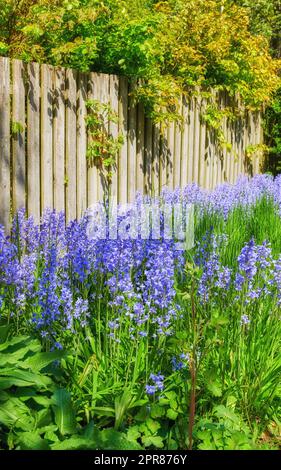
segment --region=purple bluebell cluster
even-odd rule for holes
[[[146,388],[146,393],[149,395],[155,395],[155,393],[160,392],[162,392],[164,389],[164,376],[160,373],[156,374],[150,374],[150,382],[152,382],[152,384],[147,384],[145,388]]]
[[[272,199],[280,209],[281,214],[281,175],[274,177],[268,174],[257,175],[252,178],[244,176],[239,177],[236,184],[232,185],[228,183],[219,184],[214,190],[208,190],[201,188],[195,183],[190,184],[183,189],[176,189],[175,191],[163,190],[162,195],[163,199],[168,202],[179,202],[183,201],[190,204],[194,204],[198,210],[205,213],[214,214],[214,213],[222,215],[226,218],[231,210],[239,206],[248,208],[254,205],[264,197]]]
[[[14,219],[10,238],[5,235],[4,229],[0,226],[0,304],[1,314],[25,322],[53,345],[61,344],[63,332],[74,333],[89,324],[95,331],[98,311],[103,325],[102,332],[113,341],[120,342],[120,331],[125,332],[129,339],[147,338],[152,339],[173,334],[177,318],[181,317],[175,286],[175,278],[182,273],[185,262],[183,249],[179,249],[174,239],[163,238],[163,219],[160,213],[160,239],[154,239],[152,232],[147,239],[129,235],[132,231],[124,215],[119,220],[128,232],[128,237],[112,239],[108,237],[88,237],[88,215],[77,221],[73,221],[66,226],[64,214],[46,210],[39,225],[35,224],[32,217],[27,217],[22,209]],[[197,243],[195,261],[202,273],[198,283],[198,296],[203,304],[213,302],[231,293],[233,302],[241,302],[246,306],[265,296],[275,295],[281,304],[281,258],[274,260],[269,243],[257,244],[253,238],[244,245],[237,261],[239,267],[235,270],[222,264],[220,257],[220,247],[227,242],[224,236],[217,237],[211,230]],[[273,178],[268,175],[260,175],[250,179],[243,177],[234,185],[224,184],[211,191],[203,190],[193,183],[182,190],[169,191],[165,188],[160,198],[163,202],[179,202],[194,203],[197,213],[221,214],[225,217],[237,206],[250,207],[263,197],[270,198],[276,203],[276,207],[281,207],[281,177]],[[150,198],[138,195],[135,204],[135,211],[139,210],[142,201],[147,202]],[[159,389],[161,380],[148,386]],[[246,325],[246,316],[240,321]]]
[[[48,210],[44,213],[40,226],[35,225],[32,217],[26,218],[24,211],[20,211],[14,220],[11,237],[6,237],[2,227],[0,233],[0,296],[7,297],[11,316],[21,317],[44,338],[52,343],[59,342],[63,331],[74,333],[79,329],[94,323],[98,304],[103,304],[105,310],[110,307],[110,314],[106,327],[108,336],[118,342],[119,328],[124,322],[124,317],[128,319],[130,338],[170,334],[173,318],[178,314],[178,307],[175,302],[174,282],[176,265],[182,262],[182,253],[175,249],[173,240],[135,239],[90,239],[87,234],[87,215],[80,221],[74,221],[65,227],[64,216]],[[99,320],[105,324],[105,316]]]
[[[212,233],[209,238],[212,249],[206,252],[206,256],[202,256],[202,248],[199,243],[197,259],[202,272],[198,284],[198,289],[197,293],[202,304],[213,303],[221,301],[227,296],[227,303],[239,311],[241,306],[253,306],[257,300],[268,298],[276,300],[276,306],[281,305],[281,258],[276,259],[273,257],[271,248],[269,242],[264,242],[259,245],[252,239],[244,245],[237,259],[238,264],[238,268],[230,268],[222,264],[220,260],[217,237]],[[241,319],[241,324],[244,325],[251,323],[247,314],[242,314]],[[206,246],[206,241],[204,241],[202,246]],[[234,306],[239,303],[239,308]]]
[[[172,367],[174,371],[178,371],[182,369],[187,369],[190,361],[190,355],[187,353],[181,353],[178,358],[174,356],[172,358]]]

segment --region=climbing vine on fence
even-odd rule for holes
[[[120,132],[115,138],[110,132],[110,123],[118,124],[118,116],[108,103],[102,103],[97,100],[88,100],[86,104],[88,112],[86,118],[89,140],[87,151],[87,158],[90,165],[93,164],[97,166],[100,170],[105,172],[105,177],[109,183],[111,179],[113,170],[116,165],[116,159],[124,141],[123,135]]]

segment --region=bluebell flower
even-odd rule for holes
[[[146,393],[149,395],[153,395],[155,394],[157,390],[156,386],[152,385],[146,385]]]

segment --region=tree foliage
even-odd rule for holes
[[[271,55],[276,58],[281,58],[281,0],[235,0],[235,3],[246,8],[250,19],[250,28],[253,34],[263,34],[269,40]],[[281,87],[274,93],[270,103],[265,112],[264,126],[265,134],[265,140],[269,150],[268,169],[275,174],[281,172]]]
[[[125,75],[138,80],[137,97],[145,103],[147,111],[156,119],[165,108],[173,119],[178,98],[182,91],[193,92],[199,87],[207,90],[211,87],[226,90],[232,95],[238,92],[248,108],[259,108],[261,104],[270,100],[279,83],[278,72],[279,62],[271,57],[269,43],[271,32],[266,33],[249,23],[252,13],[246,1],[202,0],[168,0],[159,2],[150,0],[44,0],[0,0],[2,15],[0,21],[0,53],[28,61],[32,60],[77,68]]]
[[[273,56],[281,57],[281,0],[235,0],[235,3],[247,9],[250,20],[250,30],[255,34],[262,34],[269,40],[272,50]]]

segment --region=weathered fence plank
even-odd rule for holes
[[[191,134],[191,139],[193,142],[193,151],[191,154],[191,160],[193,160],[192,182],[194,181],[198,181],[199,179],[199,170],[200,148],[200,110],[201,98],[199,97],[195,99],[194,108],[194,126],[193,137]]]
[[[126,203],[128,200],[128,191],[127,193],[128,185],[128,80],[124,77],[120,77],[119,84],[119,131],[124,137],[124,144],[121,149],[119,153],[119,171],[118,194],[118,198],[121,203]]]
[[[152,192],[153,196],[158,196],[160,193],[160,166],[161,164],[160,160],[161,156],[160,152],[161,144],[161,127],[159,123],[158,123],[153,126],[153,131],[152,140],[153,144],[152,157]]]
[[[181,168],[182,158],[182,154],[181,139],[182,135],[181,128],[182,123],[176,121],[175,126],[175,133],[174,150],[173,169],[172,173],[173,177],[173,187],[175,188],[180,187]],[[181,99],[181,101],[179,107],[179,113],[182,114],[182,108],[183,104]]]
[[[98,200],[99,173],[96,165],[94,161],[88,159],[88,195],[87,199],[88,203],[88,207],[97,202]],[[98,74],[94,73],[90,73],[88,79],[88,100],[97,100],[99,92],[98,88],[99,82],[98,78]],[[88,135],[88,145],[90,144],[92,136]]]
[[[28,214],[33,216],[35,221],[38,223],[40,219],[40,199],[38,196],[40,193],[40,71],[39,64],[35,63],[31,63],[27,65],[27,84],[28,88],[27,95],[27,195],[27,208]]]
[[[86,113],[87,89],[87,74],[79,73],[77,85],[77,107],[78,105],[77,114],[77,217],[81,218],[87,208],[87,160],[86,156],[87,148],[87,132],[85,119]]]
[[[75,219],[77,215],[76,207],[77,201],[77,192],[76,174],[77,170],[76,166],[77,160],[76,156],[77,124],[76,114],[77,110],[77,85],[76,87],[77,72],[72,70],[67,70],[66,73],[66,220],[69,221]]]
[[[137,109],[137,139],[136,162],[137,171],[136,180],[136,187],[137,191],[144,192],[144,173],[145,169],[144,160],[145,159],[144,152],[145,119],[144,114],[144,109],[142,104],[138,104]]]
[[[47,208],[53,208],[54,204],[53,203],[53,71],[54,73],[53,67],[46,65],[42,65],[41,68],[41,133],[40,137],[41,143],[41,213]]]
[[[170,123],[169,122],[167,140],[167,144],[169,151],[167,162],[167,180],[166,184],[169,189],[173,189],[173,175],[176,157],[175,154],[175,123],[174,122]]]
[[[53,162],[54,166],[53,170],[54,186],[54,206],[58,212],[65,210],[65,70],[62,68],[56,68],[54,72],[54,83],[53,106]]]
[[[145,141],[144,145],[145,151],[145,167],[144,184],[145,192],[147,193],[151,193],[152,189],[152,161],[153,143],[152,138],[153,140],[153,126],[151,120],[147,118],[145,118]]]
[[[168,166],[171,156],[170,150],[168,146],[168,142],[169,128],[164,125],[161,130],[160,143],[160,159],[159,157],[160,163],[160,191],[167,186],[167,178]],[[145,131],[145,136],[148,132],[149,135],[150,124],[149,120],[146,120]],[[149,154],[147,147],[147,137],[145,143],[145,152],[148,156]],[[147,168],[149,158],[145,160],[145,165]]]
[[[128,113],[128,166],[127,170],[128,186],[128,193],[127,197],[129,202],[133,202],[136,192],[136,170],[137,172],[136,163],[137,139],[136,133],[137,117],[137,109],[134,102],[133,97],[133,93],[135,88],[135,84],[131,84],[129,88]]]
[[[182,187],[186,185],[188,180],[188,128],[190,117],[189,106],[189,102],[187,98],[183,96],[183,118],[182,139],[181,152],[182,156],[181,169],[181,185]]]
[[[137,148],[136,153],[136,170],[137,174],[136,177],[136,190],[142,193],[144,190],[144,110],[142,104],[138,104],[137,109]]]
[[[11,163],[10,148],[10,63],[8,58],[0,58],[0,224],[8,228],[10,224],[10,167]]]
[[[192,183],[193,181],[193,171],[194,155],[193,151],[194,141],[194,129],[196,116],[195,113],[196,100],[195,97],[194,97],[189,100],[189,120],[188,125],[186,130],[187,134],[187,168],[188,166],[187,173],[187,183]]]
[[[13,211],[14,213],[19,209],[26,206],[26,161],[25,146],[26,126],[25,117],[26,119],[25,108],[25,92],[24,73],[25,75],[24,64],[19,60],[12,60],[12,90],[13,94],[12,103],[12,156],[13,162],[12,177]]]
[[[206,122],[201,118],[200,128],[200,132],[199,161],[199,176],[198,183],[203,187],[205,187],[206,174],[206,165],[205,161],[206,157]],[[200,109],[200,116],[205,114],[205,104],[203,100],[202,100],[200,104],[201,108]]]
[[[109,95],[110,105],[113,111],[118,115],[118,107],[119,85],[119,80],[118,76],[114,75],[110,75],[109,82]],[[112,177],[111,175],[112,182],[111,180],[110,193],[111,197],[115,200],[117,200],[118,192],[118,156],[115,157],[115,162],[111,169]],[[109,132],[113,139],[117,139],[119,134],[118,127],[118,122],[110,122],[109,128]]]

